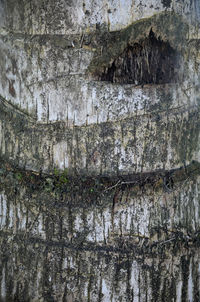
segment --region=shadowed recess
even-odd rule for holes
[[[168,42],[163,42],[160,38],[156,38],[152,30],[151,30],[148,37],[139,43],[135,43],[132,45],[128,45],[127,47],[119,57],[115,59],[110,67],[105,67],[103,73],[99,76],[99,80],[104,81],[109,81],[113,83],[128,84],[142,85],[143,84],[162,84],[176,82],[180,79],[179,78],[178,72],[180,65],[180,59],[176,50],[173,49]]]

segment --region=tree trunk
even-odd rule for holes
[[[196,302],[200,300],[200,193],[200,118],[199,114],[200,98],[199,82],[200,60],[199,26],[200,22],[200,5],[198,0],[173,0],[143,1],[136,0],[116,1],[67,1],[55,0],[41,1],[1,0],[0,5],[0,198],[0,301],[45,301],[88,302],[131,301],[136,302],[179,301]]]

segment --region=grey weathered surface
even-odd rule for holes
[[[0,291],[1,301],[99,301],[164,301],[199,301],[199,233],[200,213],[199,194],[200,190],[199,181],[199,165],[195,162],[190,166],[176,170],[170,176],[163,173],[141,177],[131,180],[131,185],[126,178],[123,183],[110,183],[109,179],[68,178],[66,174],[59,174],[56,170],[53,176],[44,176],[26,171],[14,170],[7,164],[3,167],[1,162],[0,203],[0,236],[1,240],[0,273]]]
[[[1,298],[6,301],[17,299],[17,301],[169,301],[198,301],[200,292],[199,283],[199,230],[200,216],[199,194],[200,190],[197,166],[188,167],[188,173],[177,171],[175,175],[180,178],[170,189],[160,178],[153,184],[144,184],[141,191],[138,184],[121,187],[111,187],[109,183],[98,183],[80,180],[72,182],[56,176],[43,178],[29,172],[2,170],[0,200],[1,215],[0,219],[1,235],[1,271],[0,275],[1,285]]]
[[[174,92],[170,85],[167,89],[157,88],[157,94],[166,101],[159,105],[148,104],[153,109],[148,113],[128,118],[114,122],[108,122],[86,126],[69,128],[66,124],[60,122],[55,124],[37,125],[28,118],[3,102],[1,104],[1,119],[0,123],[1,127],[1,154],[6,160],[13,161],[16,165],[32,170],[48,172],[53,172],[54,167],[62,169],[67,168],[70,174],[73,173],[93,175],[105,174],[110,175],[127,174],[139,172],[148,172],[161,169],[168,170],[189,164],[193,160],[198,160],[199,156],[199,114],[198,105],[194,105],[187,109],[181,106],[175,109],[170,109]]]
[[[131,173],[143,171],[153,171],[157,169],[173,169],[189,163],[193,160],[198,160],[199,154],[198,140],[199,134],[199,56],[199,40],[189,39],[191,27],[183,17],[172,13],[166,12],[135,23],[120,32],[111,33],[100,30],[94,33],[71,36],[47,35],[26,35],[19,33],[10,34],[6,32],[1,35],[2,42],[0,59],[1,63],[1,111],[4,117],[1,118],[1,154],[12,160],[21,167],[37,171],[41,169],[46,172],[51,172],[54,167],[89,174],[115,174]],[[150,83],[146,85],[127,84],[123,85],[96,80],[97,74],[104,72],[128,45],[133,45],[147,39],[152,28],[158,40],[162,39],[171,45],[176,53],[175,59],[165,64],[171,64],[178,60],[176,75],[174,79],[169,78],[169,83],[161,84]],[[147,63],[150,57],[147,44],[144,48],[142,65]],[[4,111],[10,112],[16,116],[17,124],[12,122],[8,126],[10,120],[9,113],[5,115]],[[150,73],[157,72],[151,67]],[[156,48],[154,53],[160,50]]]
[[[20,172],[8,172],[2,175],[1,208],[1,216],[0,221],[1,229],[9,234],[26,233],[30,236],[34,236],[43,240],[52,240],[56,242],[69,243],[103,246],[114,246],[118,244],[118,239],[121,238],[131,244],[137,243],[145,239],[149,244],[158,240],[167,240],[174,237],[179,232],[186,236],[197,236],[200,226],[199,183],[199,166],[195,165],[187,168],[188,172],[181,170],[176,171],[170,177],[166,175],[156,179],[156,177],[135,180],[122,182],[117,185],[113,185],[107,181],[83,179],[71,181],[66,176],[41,178],[29,173],[25,176]]]
[[[77,302],[96,301],[111,302],[118,301],[149,302],[155,301],[200,302],[200,259],[199,255],[200,229],[200,142],[200,84],[200,5],[198,0],[99,1],[20,1],[2,0],[0,4],[0,234],[0,301],[58,301]],[[135,70],[130,76],[130,68]]]
[[[0,262],[1,268],[1,292],[2,298],[6,296],[6,285],[9,292],[7,296],[14,302],[13,297],[17,297],[19,301],[64,301],[68,302],[103,301],[186,301],[199,301],[199,249],[189,250],[183,248],[178,252],[169,251],[165,254],[159,251],[159,256],[155,254],[144,257],[142,255],[137,257],[133,254],[127,255],[117,253],[107,252],[78,251],[73,249],[50,245],[38,244],[24,241],[24,245],[19,237],[12,245],[6,244],[13,256],[9,255],[1,248],[1,259],[7,259]],[[5,241],[1,240],[1,247],[5,246]]]

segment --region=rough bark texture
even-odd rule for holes
[[[0,1],[0,236],[0,301],[34,301],[99,302],[120,301],[147,302],[154,301],[199,302],[200,296],[200,118],[200,75],[200,5],[198,0],[171,1],[166,0],[62,1],[16,1]]]

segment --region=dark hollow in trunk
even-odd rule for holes
[[[172,48],[169,43],[156,38],[152,30],[151,30],[148,37],[140,43],[136,43],[132,45],[128,45],[124,51],[119,57],[115,59],[110,67],[105,68],[103,73],[100,75],[99,79],[102,81],[109,81],[113,83],[130,84],[140,85],[147,84],[162,84],[176,82],[179,80],[178,74],[179,66],[179,57],[177,51]]]

